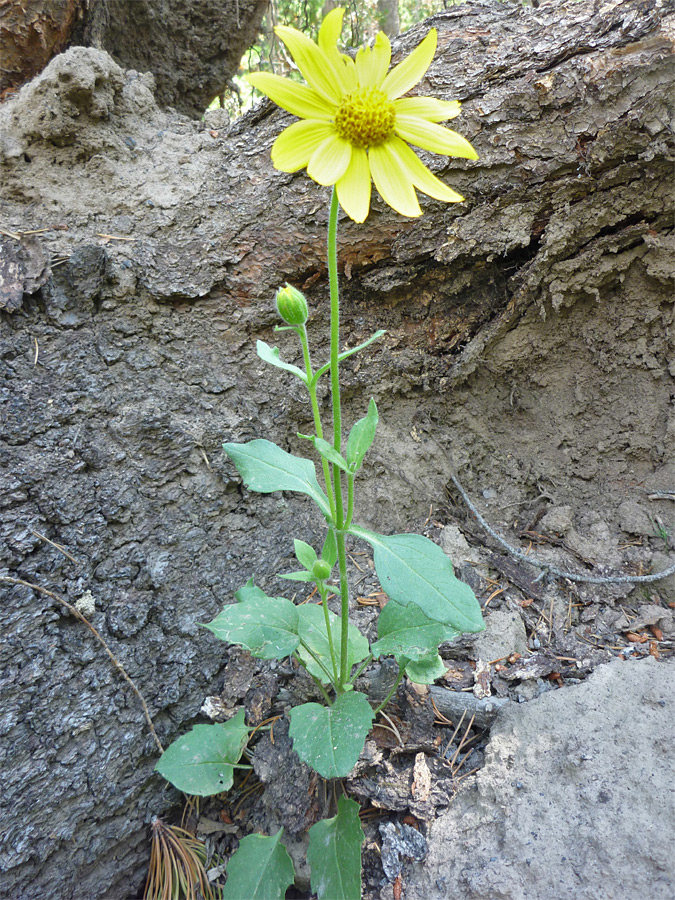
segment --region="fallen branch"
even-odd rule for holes
[[[457,477],[453,474],[451,479],[465,503],[484,530],[515,558],[536,568],[543,569],[535,581],[540,581],[545,575],[549,574],[575,582],[595,584],[650,583],[664,579],[675,574],[675,564],[660,572],[649,575],[628,575],[592,576],[564,571],[544,561],[532,557],[513,547],[492,528],[483,517],[468,496]]]

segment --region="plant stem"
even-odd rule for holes
[[[345,531],[339,529],[336,534],[340,583],[341,607],[341,636],[340,675],[338,687],[338,693],[342,688],[349,680],[348,654],[349,628],[349,588],[346,561]]]
[[[355,476],[347,474],[348,496],[347,513],[345,525],[345,530],[349,529],[352,521],[354,506],[354,486]]]
[[[376,716],[384,707],[385,707],[396,691],[402,679],[405,669],[405,667],[399,664],[399,670],[398,675],[395,682],[393,686],[382,703],[378,705],[374,712]]]
[[[329,216],[327,252],[328,260],[330,299],[330,369],[333,422],[333,446],[338,453],[342,452],[341,408],[339,374],[339,294],[337,260],[337,245],[338,203],[337,192],[333,189]],[[344,526],[344,516],[342,496],[341,470],[333,465],[333,474],[335,489],[336,513],[336,527],[341,530]]]
[[[331,319],[330,328],[330,363],[331,393],[333,417],[333,446],[338,453],[342,453],[342,437],[339,368],[339,295],[337,257],[337,232],[339,204],[336,190],[333,187],[329,216],[327,249],[329,278]],[[336,515],[335,520],[340,582],[341,608],[341,639],[340,672],[337,690],[341,694],[344,685],[348,682],[348,643],[349,589],[347,577],[345,535],[345,522],[342,491],[341,471],[337,466],[332,465]]]
[[[339,684],[339,678],[338,667],[334,649],[334,645],[327,601],[328,591],[325,585],[317,585],[321,596],[327,635],[334,677],[334,684]]]
[[[323,431],[317,397],[317,383],[313,375],[307,335],[306,325],[298,327],[297,331],[302,347],[305,369],[307,377],[307,384],[313,416],[315,432],[318,438],[323,439]],[[321,457],[324,479],[331,512],[331,517],[334,522],[336,515],[335,503],[329,465],[325,458]]]

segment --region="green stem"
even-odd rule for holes
[[[337,257],[337,232],[339,204],[336,190],[333,187],[329,216],[327,249],[329,280],[331,320],[330,325],[330,371],[333,420],[333,446],[338,453],[342,453],[342,437],[339,368],[339,295]],[[341,637],[340,674],[337,690],[341,692],[349,677],[348,664],[349,587],[347,577],[345,535],[345,522],[342,489],[341,471],[336,465],[332,465],[336,512],[335,520],[340,581],[341,609]]]
[[[333,639],[328,606],[327,601],[328,591],[324,585],[316,585],[319,589],[322,601],[327,636],[334,676],[334,684],[339,684],[339,677],[337,661],[335,654]]]
[[[336,191],[333,187],[329,217],[327,254],[328,260],[330,300],[330,363],[331,393],[333,420],[333,446],[338,453],[342,452],[342,437],[339,371],[339,294],[337,260],[337,230],[339,205]],[[340,529],[344,528],[344,514],[342,496],[341,470],[333,465],[336,508],[336,527]]]
[[[349,626],[349,589],[346,560],[345,532],[339,529],[336,534],[340,583],[341,611],[341,638],[340,673],[338,693],[349,680],[348,656]]]
[[[347,513],[345,525],[345,530],[348,530],[351,524],[354,510],[354,486],[355,476],[347,474],[348,494],[348,498]]]
[[[375,709],[374,714],[376,715],[385,707],[396,691],[402,679],[405,669],[405,667],[399,664],[399,672],[396,680],[393,686],[382,703]]]
[[[298,327],[297,332],[301,342],[304,362],[307,379],[307,384],[313,416],[315,432],[318,438],[323,439],[323,432],[317,396],[317,381],[313,376],[306,326]],[[329,463],[322,457],[321,459],[325,484],[331,512],[331,517],[335,522],[336,511]]]

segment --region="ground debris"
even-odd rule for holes
[[[395,882],[403,870],[404,864],[407,860],[419,862],[426,857],[428,850],[426,838],[418,831],[409,825],[390,822],[380,823],[379,829],[382,839],[381,858],[383,870],[390,883]]]

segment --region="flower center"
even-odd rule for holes
[[[365,148],[383,143],[393,133],[395,121],[395,109],[384,93],[376,88],[361,89],[343,97],[334,119],[335,128],[339,136],[347,140],[356,147]]]

